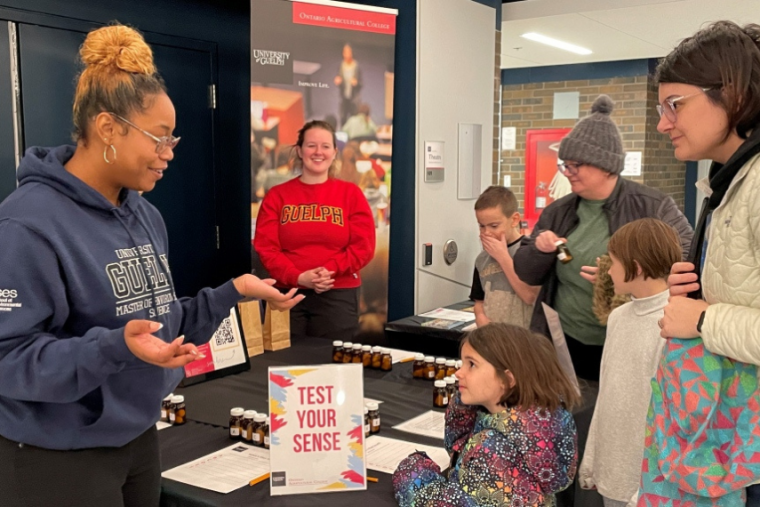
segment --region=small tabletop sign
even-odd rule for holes
[[[364,435],[363,368],[361,364],[271,367],[269,371],[271,496],[296,494],[366,490],[366,464]]]
[[[224,319],[207,344],[198,346],[198,351],[202,357],[190,363],[184,367],[185,377],[180,385],[184,387],[205,381],[211,380],[235,373],[250,370],[250,364],[238,308],[236,304],[230,311],[230,315]]]

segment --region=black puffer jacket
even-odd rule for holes
[[[551,230],[559,237],[567,237],[578,225],[577,207],[581,198],[575,194],[569,194],[548,206],[543,212],[530,237],[524,239],[514,258],[515,272],[522,281],[531,285],[542,287],[536,301],[530,329],[549,337],[549,330],[541,303],[545,303],[553,308],[558,285],[558,280],[555,267],[556,253],[543,253],[536,248],[535,239],[543,231]],[[643,218],[657,218],[674,227],[679,234],[685,258],[693,235],[693,229],[672,198],[659,191],[620,177],[615,188],[603,208],[608,219],[610,236],[626,223]]]

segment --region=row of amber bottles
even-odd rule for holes
[[[356,344],[351,342],[333,341],[333,363],[361,363],[364,367],[388,371],[392,370],[392,358],[390,349],[378,347],[379,346],[372,347],[368,345]]]
[[[264,414],[259,414],[252,410],[245,410],[239,406],[230,410],[229,434],[231,439],[236,440],[242,440],[257,446],[269,449],[270,445],[269,422],[269,418]]]
[[[432,356],[425,356],[422,354],[416,354],[414,359],[413,368],[413,377],[433,381],[442,380],[449,376],[453,376],[462,363],[454,360],[447,360],[444,358],[435,358]]]

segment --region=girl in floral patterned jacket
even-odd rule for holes
[[[461,347],[462,367],[456,374],[459,380],[459,393],[449,405],[446,415],[445,447],[451,456],[452,465],[446,474],[423,452],[414,453],[402,461],[392,477],[395,495],[401,507],[473,507],[478,506],[551,507],[555,505],[554,495],[571,485],[577,466],[577,440],[575,423],[568,409],[579,401],[577,391],[560,367],[552,344],[545,338],[515,326],[493,323],[466,334]]]

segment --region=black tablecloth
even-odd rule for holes
[[[458,357],[460,340],[463,333],[461,329],[470,323],[463,323],[452,329],[441,329],[423,326],[422,323],[433,319],[415,315],[387,323],[385,327],[386,339],[391,347],[421,352],[427,355],[443,355],[453,357]],[[460,310],[475,306],[473,301],[464,301],[444,307],[453,310]]]
[[[268,414],[267,366],[324,364],[330,362],[332,349],[330,341],[318,339],[294,340],[291,348],[252,357],[250,371],[179,389],[176,392],[185,396],[189,423],[183,426],[168,428],[159,432],[162,457],[162,470],[167,470],[232,445],[227,429],[230,408],[239,406]],[[365,507],[397,505],[393,496],[390,475],[369,470],[368,474],[380,478],[379,483],[369,483],[367,491],[360,492],[270,497],[268,480],[252,487],[245,487],[225,495],[164,479],[162,483],[162,506],[244,506],[255,505],[278,506],[323,505],[327,503],[335,507],[361,505]],[[382,426],[380,435],[417,443],[442,447],[442,440],[399,431],[391,427],[432,409],[432,383],[411,377],[411,363],[396,363],[390,373],[365,368],[364,383],[365,397],[383,401],[380,407]],[[583,384],[584,402],[574,413],[579,431],[579,446],[584,446],[597,392],[595,385]],[[579,507],[595,506],[597,503],[575,503]],[[571,494],[560,505],[570,505]]]
[[[390,475],[368,470],[369,475],[380,478],[378,483],[368,483],[367,491],[308,495],[270,496],[269,481],[264,481],[252,487],[247,486],[225,495],[166,479],[162,480],[161,507],[236,507],[240,506],[295,507],[309,507],[328,504],[338,507],[351,507],[359,505],[363,507],[388,506],[398,505],[394,500]],[[190,421],[185,426],[168,428],[159,432],[162,457],[162,470],[170,469],[219,450],[235,443],[228,438],[228,429]]]

